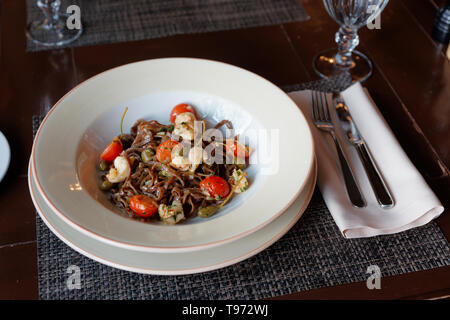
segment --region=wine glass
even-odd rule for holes
[[[317,74],[324,78],[329,78],[344,73],[348,73],[351,77],[353,81],[364,81],[371,75],[373,67],[369,58],[361,52],[354,50],[359,43],[359,38],[357,34],[358,29],[375,19],[387,5],[388,0],[323,0],[324,5],[330,16],[341,26],[335,36],[335,40],[338,46],[337,48],[325,50],[316,55],[313,62],[313,67]]]
[[[74,41],[79,38],[82,32],[82,27],[79,28],[69,29],[66,24],[67,19],[69,16],[68,14],[60,13],[61,0],[37,0],[37,5],[42,11],[44,15],[43,20],[31,22],[28,26],[26,31],[27,37],[35,43],[46,46],[62,46]]]

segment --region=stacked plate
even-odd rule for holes
[[[272,244],[287,232],[299,219],[309,202],[315,186],[316,173],[312,138],[306,120],[293,101],[282,91],[266,80],[246,70],[222,63],[200,59],[170,58],[144,61],[123,66],[107,71],[84,82],[63,97],[47,115],[37,133],[33,146],[29,169],[29,185],[31,196],[40,216],[53,233],[73,249],[97,261],[117,268],[135,272],[166,275],[195,273],[221,268],[249,258]],[[195,217],[176,225],[169,225],[132,219],[111,204],[107,196],[99,188],[97,168],[99,156],[105,146],[118,133],[121,115],[125,107],[129,108],[123,126],[125,131],[138,119],[153,119],[166,124],[172,107],[181,102],[187,102],[194,105],[200,117],[213,124],[224,119],[231,120],[237,134],[248,137],[250,146],[254,149],[247,172],[250,183],[248,191],[233,197],[218,214],[206,219]]]
[[[10,160],[10,153],[11,153],[8,141],[1,131],[0,132],[0,182],[1,182],[6,173],[9,166]]]

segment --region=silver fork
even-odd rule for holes
[[[351,202],[355,207],[365,207],[366,203],[355,180],[354,176],[350,168],[336,137],[333,122],[332,124],[327,100],[325,92],[320,93],[316,91],[311,91],[312,107],[312,116],[314,124],[317,128],[330,134],[332,137],[335,144],[338,156],[348,195]]]

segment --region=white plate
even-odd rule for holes
[[[3,178],[6,173],[10,163],[10,148],[7,140],[3,134],[4,133],[0,132],[0,180],[1,182]]]
[[[153,253],[126,249],[110,245],[90,237],[72,228],[59,218],[47,205],[40,195],[37,190],[33,173],[29,169],[29,187],[33,202],[41,218],[54,234],[74,250],[98,262],[123,270],[147,274],[166,275],[179,275],[210,271],[228,266],[244,260],[258,253],[271,245],[284,235],[299,219],[308,205],[314,190],[316,179],[316,168],[313,169],[302,192],[294,202],[283,214],[270,224],[251,234],[236,241],[216,247],[190,252],[168,253]]]
[[[293,101],[281,90],[260,76],[231,65],[207,60],[179,58],[171,58],[144,61],[112,69],[86,81],[71,91],[57,103],[47,115],[38,131],[33,145],[32,166],[40,194],[59,217],[78,231],[96,239],[119,247],[150,252],[191,251],[219,245],[244,237],[270,223],[284,211],[302,191],[313,165],[313,144],[309,128],[303,115]],[[167,124],[171,108],[179,102],[188,102],[194,105],[201,116],[212,122],[224,119],[232,120],[238,133],[250,136],[249,143],[256,151],[251,161],[260,160],[250,166],[249,175],[251,184],[248,191],[232,199],[220,213],[209,219],[194,218],[176,226],[168,226],[156,223],[143,223],[124,216],[99,189],[96,168],[99,155],[106,144],[118,134],[120,118],[125,106],[129,107],[124,126],[126,132],[138,118],[154,119]],[[259,134],[258,129],[265,130],[266,136],[252,138],[251,131]],[[273,129],[279,136],[271,136]]]

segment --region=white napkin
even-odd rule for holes
[[[369,237],[378,235],[395,233],[423,225],[440,215],[444,210],[443,206],[406,155],[371,98],[358,82],[341,93],[361,134],[365,140],[376,164],[381,172],[394,199],[395,207],[388,209],[382,209],[378,204],[362,164],[355,149],[346,139],[339,125],[335,125],[337,135],[347,159],[367,202],[367,207],[361,209],[353,207],[348,198],[338,161],[335,147],[330,135],[315,128],[311,119],[311,94],[310,90],[293,92],[289,94],[306,116],[314,136],[316,156],[318,161],[318,184],[326,204],[344,237],[349,238]],[[330,94],[328,100],[334,124],[338,124],[331,100]]]

